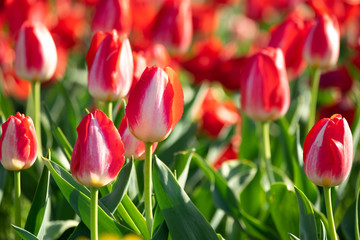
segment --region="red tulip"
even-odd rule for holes
[[[205,98],[201,105],[199,110],[200,114],[200,126],[202,131],[206,133],[211,137],[215,138],[219,136],[224,129],[228,129],[231,126],[237,123],[240,119],[240,115],[235,105],[232,101],[223,102],[219,101],[218,97],[213,93],[210,89],[206,94]]]
[[[304,145],[303,160],[304,158],[304,169],[307,176],[314,184],[321,186],[331,187],[339,185],[346,179],[350,172],[353,159],[353,151],[352,134],[346,119],[339,114],[335,114],[330,118],[324,118],[315,124],[306,137]]]
[[[346,93],[350,91],[353,85],[353,79],[346,67],[342,66],[335,70],[331,71],[329,71],[321,75],[320,80],[319,87],[320,89],[335,88],[339,89],[342,93]]]
[[[104,31],[110,31],[114,29],[118,31],[119,33],[123,34],[127,34],[130,32],[131,24],[131,16],[130,5],[129,0],[107,0],[105,1],[98,1],[96,8],[95,13],[92,24],[92,28],[93,32]]]
[[[160,43],[164,44],[167,48],[173,51],[185,52],[189,47],[191,43],[193,31],[192,26],[192,20],[191,7],[190,0],[167,0],[162,7],[159,12],[156,18],[153,26],[152,31],[153,40]]]
[[[122,40],[118,35],[116,31],[104,33],[99,32],[95,35],[92,42],[86,58],[89,67],[88,84],[89,91],[92,96],[98,100],[107,101],[113,101],[125,97],[128,93],[131,86],[133,75],[133,60],[132,53],[129,41],[126,36],[122,36]]]
[[[80,183],[88,187],[101,187],[106,185],[113,181],[117,176],[125,160],[123,155],[124,151],[124,147],[119,133],[113,123],[104,113],[99,110],[96,110],[91,113],[87,114],[80,123],[77,129],[78,135],[71,158],[70,166],[73,177]]]
[[[144,142],[158,142],[164,140],[171,132],[182,116],[184,100],[183,92],[181,84],[175,72],[170,67],[166,67],[165,70],[156,66],[150,68],[146,68],[139,81],[131,92],[126,109],[126,114],[128,118],[128,122],[129,128],[135,137]]]
[[[286,67],[288,71],[289,79],[291,80],[299,76],[304,70],[306,66],[306,63],[303,57],[302,51],[307,31],[307,25],[305,21],[301,15],[297,14],[291,14],[278,26],[271,32],[271,38],[268,46],[281,48],[284,54],[285,59]]]
[[[31,83],[28,81],[18,78],[13,71],[6,71],[2,72],[2,76],[1,85],[4,95],[14,97],[20,100],[25,100],[29,97],[31,90]]]
[[[122,120],[118,129],[124,145],[125,150],[124,155],[127,159],[128,158],[134,157],[135,160],[143,160],[145,156],[145,142],[141,141],[134,137],[134,136],[130,131],[128,127],[127,119],[126,115],[125,115]],[[154,152],[156,148],[158,143],[154,141],[152,148],[152,152]]]
[[[47,28],[41,22],[25,22],[22,26],[20,30],[15,49],[15,70],[17,75],[21,78],[33,81],[41,81],[41,82],[49,80],[53,75],[55,71],[57,63],[57,53],[54,41]]]
[[[0,140],[0,161],[5,169],[15,171],[26,169],[32,166],[36,159],[37,153],[37,140],[34,125],[32,120],[30,117],[26,117],[22,114],[18,113],[14,116],[10,116],[7,120],[2,126],[2,134]]]
[[[324,68],[328,68],[336,65],[339,56],[340,44],[340,35],[338,23],[335,18],[331,19],[328,15],[324,14],[318,17],[315,22],[311,27],[309,31],[304,44],[303,53],[304,58],[308,64],[315,67]]]
[[[243,69],[241,76],[241,104],[242,108],[247,115],[254,120],[263,121],[278,119],[287,112],[290,102],[290,94],[287,76],[283,54],[281,49],[268,47],[249,58]]]

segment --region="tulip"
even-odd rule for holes
[[[108,0],[104,1],[98,1],[95,11],[95,15],[94,15],[91,28],[92,28],[93,32],[104,31],[110,31],[114,29],[118,31],[119,33],[123,34],[127,34],[130,32],[131,24],[130,0]]]
[[[193,30],[192,26],[192,22],[191,5],[190,0],[169,0],[165,1],[156,18],[153,25],[152,31],[153,41],[164,44],[166,47],[172,51],[184,52],[187,51],[191,43],[192,39]]]
[[[152,169],[152,143],[164,140],[171,132],[181,117],[183,112],[184,97],[181,84],[176,74],[169,66],[164,69],[156,66],[145,69],[139,81],[135,86],[131,93],[128,100],[128,104],[125,111],[128,118],[128,125],[131,132],[135,137],[145,143],[145,157],[144,192],[145,214],[148,230],[151,237],[153,220],[151,199]]]
[[[90,213],[91,225],[91,239],[97,239],[98,231],[97,221],[98,221],[97,205],[98,199],[98,188],[107,185],[115,179],[124,163],[125,159],[123,155],[124,151],[124,147],[120,135],[113,123],[104,113],[99,110],[94,110],[94,111],[86,115],[80,123],[77,129],[78,135],[73,151],[70,164],[71,175],[81,184],[91,188],[91,209]]]
[[[88,84],[89,91],[92,96],[98,100],[107,101],[113,101],[125,97],[128,93],[131,86],[133,75],[133,60],[132,53],[129,41],[127,37],[123,35],[122,39],[118,36],[117,32],[115,31],[104,33],[97,33],[94,37],[86,57],[89,69]]]
[[[0,140],[0,160],[5,169],[15,171],[26,169],[32,166],[36,160],[37,152],[37,140],[34,125],[32,120],[30,117],[26,117],[22,114],[18,113],[14,116],[10,116],[7,120],[2,126],[2,134]]]
[[[325,118],[316,123],[310,131],[305,139],[303,156],[304,154],[304,169],[307,176],[315,185],[332,187],[341,184],[346,178],[349,175],[352,164],[353,155],[352,136],[349,126],[345,118],[338,114],[336,114],[329,118]]]
[[[318,17],[315,23],[311,27],[306,38],[304,45],[303,51],[303,55],[305,59],[309,65],[318,68],[325,69],[334,66],[337,62],[339,56],[340,44],[340,33],[338,23],[336,18],[330,18],[328,15],[324,14]]]
[[[21,179],[20,170],[30,168],[35,162],[37,154],[38,146],[34,125],[32,120],[30,117],[26,117],[22,114],[18,113],[14,116],[10,116],[5,123],[2,124],[2,134],[0,140],[0,161],[5,169],[12,171],[14,171],[15,209],[15,225],[21,227],[21,206],[20,202],[21,192]]]
[[[144,143],[133,136],[128,127],[126,114],[121,121],[121,122],[118,130],[120,134],[125,150],[124,155],[127,159],[132,157],[136,160],[143,160],[145,156],[145,145]],[[158,142],[154,142],[152,146],[152,152],[154,152],[156,148]]]
[[[21,78],[29,80],[33,82],[33,93],[32,91],[34,102],[34,120],[37,138],[38,138],[38,152],[39,158],[42,154],[40,118],[41,108],[40,104],[41,94],[40,84],[51,79],[55,72],[57,64],[57,52],[53,38],[47,28],[41,22],[25,22],[21,27],[15,48],[15,61],[14,65],[16,74]]]
[[[307,133],[314,124],[315,120],[316,110],[316,105],[319,85],[321,70],[329,68],[336,64],[339,56],[340,44],[340,33],[338,23],[336,18],[331,18],[326,14],[321,14],[316,20],[310,28],[304,44],[303,51],[303,55],[308,64],[314,68],[311,78],[312,78],[312,91],[310,106],[310,114],[308,120],[307,129]]]
[[[268,46],[281,48],[284,54],[286,66],[288,73],[289,79],[294,79],[300,75],[304,70],[306,66],[306,62],[303,58],[302,49],[305,39],[307,31],[307,24],[304,19],[300,14],[290,14],[284,21],[271,32],[271,38]]]
[[[304,169],[307,176],[314,184],[324,187],[324,192],[326,208],[329,226],[329,232],[331,240],[337,240],[336,231],[333,216],[331,200],[331,187],[339,185],[347,178],[350,173],[353,159],[353,146],[351,130],[345,118],[344,118],[339,114],[334,114],[329,118],[325,118],[316,123],[305,138],[303,155],[304,165]]]
[[[21,27],[15,48],[15,70],[17,75],[21,78],[33,81],[39,81],[41,82],[49,80],[53,75],[55,71],[57,63],[57,53],[54,41],[48,29],[40,22],[25,22]]]
[[[182,116],[184,100],[183,92],[181,84],[176,74],[169,66],[164,69],[156,66],[145,69],[137,84],[129,97],[128,104],[126,108],[126,114],[128,118],[129,129],[134,135],[138,139],[145,142],[159,142],[166,139]]]
[[[290,102],[290,94],[287,76],[283,54],[281,49],[276,49],[271,47],[267,47],[258,53],[249,58],[243,69],[241,76],[241,105],[244,112],[251,118],[255,120],[262,121],[274,120],[280,118],[287,112]]]
[[[106,185],[113,181],[117,176],[125,160],[123,155],[124,151],[124,147],[119,134],[116,128],[112,122],[104,113],[99,110],[96,110],[91,113],[87,114],[80,123],[77,129],[78,135],[74,148],[70,163],[72,176],[80,183],[88,187],[101,187]]]

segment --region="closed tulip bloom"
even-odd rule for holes
[[[105,101],[113,101],[125,97],[128,93],[131,86],[133,75],[133,70],[134,66],[132,53],[129,41],[126,36],[119,37],[116,31],[104,33],[97,33],[94,37],[86,58],[89,67],[88,82],[88,88],[90,93],[95,99]]]
[[[243,110],[248,116],[254,120],[263,121],[274,120],[283,116],[288,110],[290,102],[290,93],[284,58],[282,50],[278,48],[267,47],[248,59],[243,68],[241,75],[241,105]]]
[[[131,21],[130,0],[106,0],[104,1],[98,1],[95,11],[95,15],[94,15],[91,28],[92,28],[93,32],[104,31],[110,31],[114,29],[118,31],[119,33],[124,34],[129,34],[131,26]]]
[[[174,51],[185,52],[189,47],[191,43],[192,39],[193,31],[192,20],[191,7],[190,0],[166,0],[163,5],[158,14],[155,20],[153,26],[152,31],[153,41],[164,44],[169,50]]]
[[[135,160],[143,160],[145,156],[145,143],[136,138],[130,131],[128,127],[126,114],[122,120],[118,129],[125,149],[124,155],[127,159],[128,158],[134,157]],[[158,143],[154,142],[152,146],[152,152],[154,152],[156,148]]]
[[[34,125],[32,120],[30,117],[26,117],[22,114],[18,113],[14,116],[10,116],[7,120],[2,126],[2,134],[0,140],[0,160],[4,168],[8,170],[15,171],[26,169],[32,166],[36,159],[37,153],[37,140]]]
[[[135,137],[144,142],[159,142],[165,139],[171,132],[177,123],[181,118],[183,111],[184,97],[181,84],[175,72],[169,67],[163,69],[154,65],[153,67],[145,69],[138,83],[136,84],[129,97],[128,104],[126,108],[126,114],[128,118],[129,129]]]
[[[48,29],[40,22],[25,22],[20,29],[15,48],[15,73],[21,78],[33,81],[41,81],[41,82],[49,80],[54,74],[57,64],[57,53],[54,41]]]
[[[274,47],[278,47],[282,49],[284,55],[289,78],[290,80],[294,79],[300,75],[304,70],[306,66],[306,63],[303,57],[302,51],[308,27],[303,17],[299,14],[294,13],[289,15],[286,19],[271,32],[271,38],[269,42],[269,46]]]
[[[117,176],[125,160],[123,155],[124,151],[124,147],[119,133],[111,120],[102,112],[98,110],[96,110],[84,116],[77,129],[78,137],[75,144],[70,163],[71,172],[74,178],[80,183],[85,186],[98,188],[106,185],[113,181]]]
[[[309,65],[323,69],[325,69],[336,65],[339,56],[340,44],[340,33],[338,23],[336,18],[330,18],[328,15],[324,14],[317,18],[315,23],[311,27],[309,31],[304,44],[303,53],[304,58]]]
[[[307,176],[313,183],[320,186],[331,187],[339,185],[346,179],[350,172],[353,159],[353,151],[352,134],[346,119],[339,114],[335,114],[329,118],[324,118],[315,124],[306,137],[304,144],[304,150],[303,154],[304,164],[304,169]]]

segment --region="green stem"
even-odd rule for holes
[[[265,163],[266,171],[269,179],[269,183],[271,184],[275,182],[275,180],[272,169],[271,157],[270,138],[270,132],[269,134],[270,127],[270,123],[268,122],[261,122],[261,132],[262,150],[262,154],[263,160]]]
[[[320,68],[315,68],[313,73],[312,76],[312,82],[311,97],[309,117],[307,127],[307,131],[308,133],[315,123],[316,110],[316,106],[318,93],[319,84],[320,80],[321,70]]]
[[[91,240],[98,240],[98,188],[91,188],[91,210],[90,214],[91,228]]]
[[[331,199],[331,187],[323,187],[324,191],[325,200],[327,216],[328,220],[329,229],[330,239],[333,240],[338,240],[335,227],[333,213]]]
[[[152,233],[152,226],[153,222],[152,205],[151,200],[152,200],[151,196],[152,194],[151,190],[152,186],[152,143],[145,143],[145,166],[144,187],[144,193],[145,209],[145,213],[146,221],[148,229],[151,237]]]
[[[19,227],[21,227],[21,205],[20,201],[21,193],[21,178],[20,171],[14,171],[15,189],[15,225]],[[21,238],[17,236],[17,239],[21,239]]]
[[[109,119],[113,121],[113,115],[112,117],[113,107],[113,103],[110,101],[108,101],[105,103],[106,107],[105,105],[106,111],[106,113]]]
[[[122,203],[120,203],[118,207],[119,212],[124,221],[139,235],[141,235],[141,233],[132,219],[129,215],[129,214],[125,208],[124,207]]]
[[[42,153],[41,131],[41,108],[40,104],[41,96],[41,82],[39,81],[33,81],[33,89],[34,109],[34,122],[37,139],[38,145],[38,158],[41,159]]]

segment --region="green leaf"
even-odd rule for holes
[[[1,165],[3,164],[0,164],[0,204],[1,204],[4,192],[5,184],[8,171]]]
[[[360,221],[359,216],[360,218],[360,211],[359,213],[360,209],[359,207],[360,201],[360,188],[357,194],[356,201],[356,207],[355,216],[356,214],[355,221],[355,238],[356,240],[360,240]]]
[[[68,229],[76,227],[79,223],[78,221],[72,220],[64,220],[62,221],[53,221],[48,223],[45,234],[44,239],[45,240],[52,240],[57,239]]]
[[[60,190],[71,206],[89,229],[90,225],[90,205],[89,190],[83,186],[79,184],[74,184],[75,180],[73,180],[70,174],[55,163],[43,158],[44,162],[58,186]],[[99,202],[98,213],[98,222],[99,234],[106,233],[112,233],[122,237],[126,233],[131,232],[131,230],[117,223],[112,215],[101,202]],[[71,178],[72,180],[66,181]],[[77,186],[80,185],[81,187]]]
[[[298,225],[299,227],[299,212],[298,208],[293,208],[297,205],[297,200],[296,195],[294,191],[288,189],[286,184],[282,183],[275,183],[272,184],[268,193],[270,210],[270,213],[282,240],[288,239],[288,232],[294,233],[295,235],[299,235]]]
[[[39,240],[38,238],[31,233],[24,229],[14,225],[11,226],[15,229],[15,230],[18,235],[19,236],[23,239],[28,240]]]
[[[177,180],[181,187],[184,188],[186,183],[187,178],[188,176],[189,168],[193,154],[194,150],[190,150],[192,151],[188,151],[177,153],[175,156],[175,166],[174,168],[176,172]]]
[[[214,202],[217,207],[222,209],[233,217],[240,225],[245,230],[251,235],[260,238],[275,239],[279,239],[274,232],[260,221],[239,208],[238,201],[225,180],[218,172],[213,169],[195,153],[193,160],[203,171],[205,175],[209,180],[211,184],[211,189],[212,197]],[[266,196],[265,199],[266,202]]]
[[[35,193],[25,226],[26,230],[32,233],[40,238],[43,238],[39,234],[41,228],[44,228],[46,225],[45,214],[49,198],[49,192],[50,174],[48,169],[45,166],[44,168]]]
[[[310,202],[302,191],[295,186],[295,190],[298,202],[300,217],[300,239],[303,240],[312,240],[317,239],[317,231],[314,213],[314,211]]]
[[[71,145],[60,128],[56,124],[53,120],[51,116],[50,112],[46,105],[44,105],[45,112],[50,123],[53,134],[55,137],[68,160],[69,161],[71,160],[71,156],[73,149]]]
[[[153,180],[156,198],[170,232],[171,236],[173,240],[196,239],[218,240],[216,233],[194,205],[176,180],[174,176],[165,164],[160,161],[156,156],[155,158],[154,165]]]
[[[300,239],[294,235],[290,233],[289,232],[289,237],[294,240],[302,240]]]
[[[77,226],[73,232],[68,239],[69,240],[76,240],[80,237],[85,237],[89,239],[90,237],[90,231],[85,224],[81,221]]]
[[[123,198],[124,194],[125,194],[129,184],[130,175],[133,168],[133,160],[130,160],[121,170],[116,181],[113,185],[113,188],[111,193],[100,199],[100,200],[107,208],[111,213],[114,213]]]

